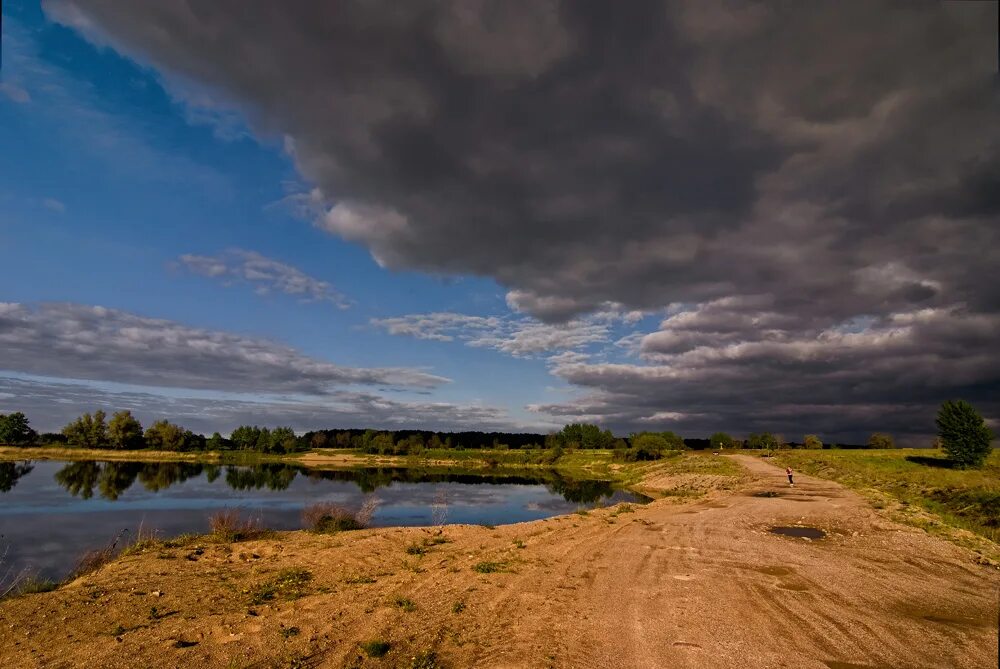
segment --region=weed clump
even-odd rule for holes
[[[270,535],[272,531],[264,527],[259,519],[242,519],[237,509],[227,509],[214,513],[209,519],[209,525],[212,535],[221,542],[237,542],[258,539]]]
[[[297,599],[305,595],[306,584],[312,580],[312,575],[308,570],[300,568],[288,568],[277,573],[273,578],[256,585],[247,591],[250,596],[250,604],[257,605],[279,598],[287,600]]]
[[[393,604],[405,612],[412,612],[416,610],[416,605],[411,599],[400,596],[396,596],[392,601]]]
[[[506,563],[500,562],[483,561],[476,564],[472,567],[473,571],[484,574],[503,572],[506,567]]]
[[[427,547],[422,544],[414,543],[406,547],[405,552],[411,555],[423,555],[427,553]]]
[[[370,640],[372,641],[361,642],[360,647],[369,657],[380,658],[387,654],[391,648],[391,643],[383,640]]]
[[[370,498],[364,502],[359,510],[355,512],[331,502],[320,502],[306,507],[302,514],[302,522],[307,529],[317,533],[335,533],[343,531],[359,530],[368,527],[378,504],[378,499]]]

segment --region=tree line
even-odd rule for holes
[[[115,412],[109,420],[103,409],[80,416],[65,426],[60,433],[37,434],[23,413],[0,414],[0,444],[24,446],[61,444],[94,449],[144,449],[178,451],[248,451],[279,454],[322,448],[342,448],[383,455],[419,455],[429,450],[504,449],[544,449],[552,453],[554,463],[565,451],[580,449],[612,449],[615,459],[627,461],[658,459],[669,453],[687,449],[745,449],[772,450],[787,448],[867,448],[878,449],[895,448],[894,437],[884,432],[873,433],[865,444],[826,444],[815,434],[806,434],[801,442],[786,441],[782,435],[768,432],[750,434],[746,439],[737,439],[724,432],[717,432],[707,439],[684,438],[671,431],[658,432],[646,431],[619,437],[595,424],[572,423],[551,434],[464,431],[460,432],[439,432],[420,430],[331,429],[309,431],[297,436],[291,427],[238,426],[226,438],[216,431],[209,438],[166,420],[157,420],[145,429],[129,410]],[[961,399],[943,403],[937,415],[938,438],[935,445],[944,449],[957,464],[980,466],[989,453],[993,435],[980,414],[971,404]]]

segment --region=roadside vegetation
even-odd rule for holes
[[[1000,542],[1000,453],[991,454],[981,469],[958,469],[942,450],[913,449],[863,451],[781,451],[775,458],[775,462],[806,474],[834,480],[860,492],[879,506],[885,507],[895,502],[901,507],[897,510],[910,523],[934,529],[933,522],[912,513],[915,508],[937,515],[944,524],[968,530],[995,542]]]

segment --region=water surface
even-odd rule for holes
[[[444,522],[495,525],[528,521],[570,512],[582,506],[647,501],[637,494],[614,489],[609,481],[570,480],[551,470],[516,476],[429,473],[418,469],[389,468],[324,471],[283,464],[240,466],[175,463],[38,461],[34,462],[0,462],[0,555],[8,551],[0,570],[30,568],[45,576],[61,579],[84,551],[104,546],[124,531],[125,541],[141,527],[167,537],[190,532],[207,532],[207,517],[220,509],[235,508],[273,529],[298,529],[303,507],[322,500],[357,509],[368,496],[378,497],[379,505],[372,522],[373,526],[430,525]]]

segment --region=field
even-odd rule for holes
[[[982,470],[965,470],[951,469],[942,452],[922,449],[896,449],[892,450],[791,450],[778,452],[773,459],[774,463],[808,474],[836,481],[858,491],[876,507],[885,509],[894,519],[938,533],[954,535],[948,528],[959,528],[996,542],[1000,541],[1000,452],[994,452]]]

